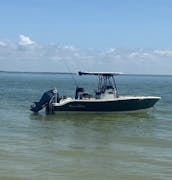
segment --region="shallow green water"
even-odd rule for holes
[[[36,115],[32,114],[29,110],[30,103],[39,99],[43,92],[53,87],[57,87],[60,93],[66,95],[73,95],[74,91],[74,85],[70,76],[66,75],[30,74],[0,73],[0,95],[1,99],[0,104],[0,179],[7,180],[26,180],[52,180],[56,179],[65,180],[70,180],[91,179],[89,180],[120,179],[134,180],[141,179],[172,179],[172,81],[172,77],[168,76],[122,76],[117,78],[118,88],[122,94],[129,94],[162,96],[162,98],[156,105],[154,109],[145,112],[123,113],[69,113],[63,114],[47,115],[42,111]],[[88,87],[95,87],[96,83],[95,79],[89,77],[82,79],[77,79],[81,86]]]

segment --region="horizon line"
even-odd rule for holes
[[[58,74],[67,74],[65,75],[72,74],[77,74],[77,72],[56,72],[40,71],[12,71],[4,70],[0,70],[0,73],[17,73],[21,74],[19,73],[23,74],[21,73],[26,74],[55,74],[53,75]],[[130,73],[122,73],[124,74],[120,74],[120,76],[172,76],[172,74],[150,74],[142,73],[138,74]]]

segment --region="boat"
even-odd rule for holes
[[[153,107],[155,104],[161,97],[153,96],[123,96],[119,95],[116,84],[115,80],[115,76],[122,74],[115,72],[78,72],[78,75],[82,76],[87,75],[93,75],[98,77],[98,86],[93,95],[87,92],[81,87],[76,86],[75,95],[74,97],[70,97],[60,96],[56,88],[48,91],[44,93],[39,102],[36,102],[31,106],[30,111],[37,112],[46,107],[46,112],[83,112],[114,112],[133,111],[147,109]]]

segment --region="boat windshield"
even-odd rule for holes
[[[117,75],[121,74],[122,73],[114,72],[79,72],[77,73],[81,76],[82,75],[94,75],[98,76],[98,83],[97,90],[95,91],[97,99],[98,98],[102,96],[103,95],[108,94],[112,94],[115,96],[113,97],[118,97],[118,93],[116,84],[114,76]]]

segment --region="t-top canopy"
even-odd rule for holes
[[[83,75],[96,75],[100,76],[98,75],[103,76],[108,76],[119,75],[123,73],[117,72],[83,72],[79,71],[78,73],[80,76]]]

